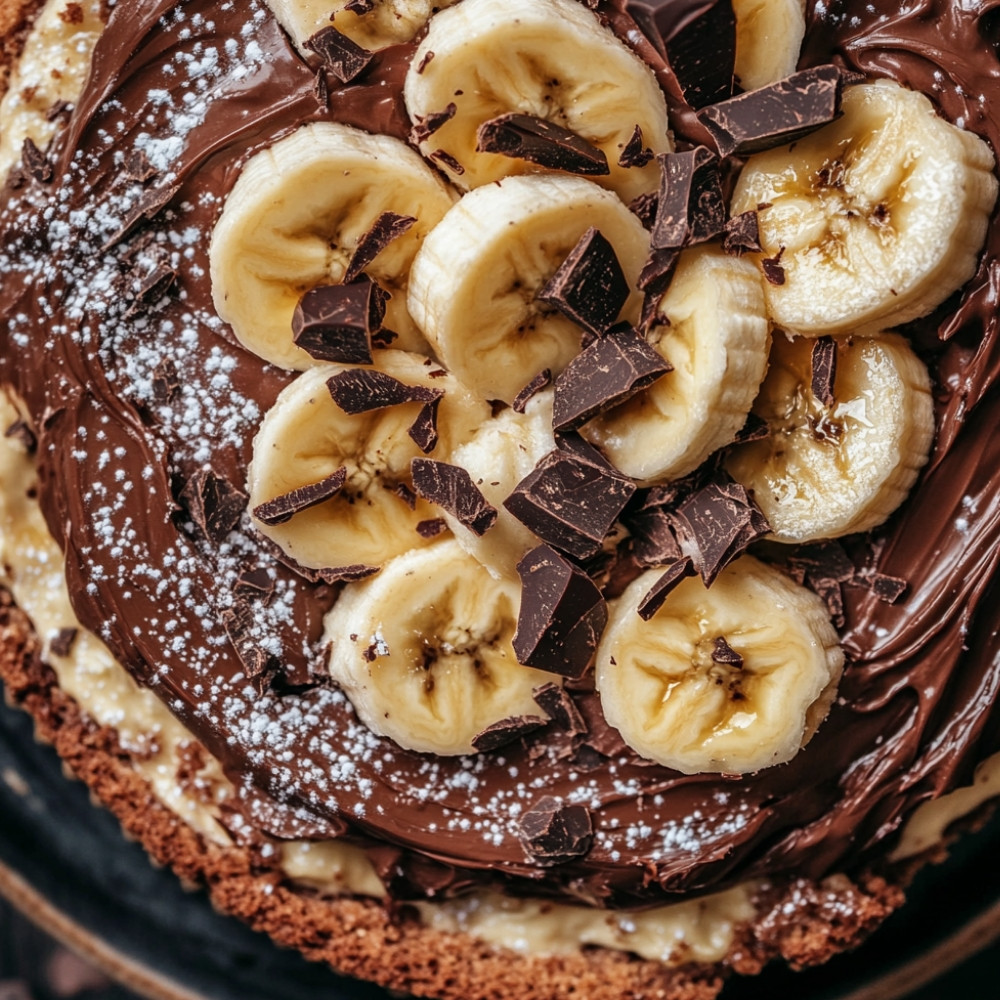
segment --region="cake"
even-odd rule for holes
[[[995,686],[994,562],[1000,525],[992,482],[997,327],[996,38],[988,3],[734,2],[648,6],[616,0],[354,0],[350,3],[55,0],[2,5],[7,85],[0,111],[2,202],[0,528],[4,692],[155,859],[274,940],[350,974],[424,997],[713,997],[730,974],[754,974],[775,957],[801,968],[857,945],[903,901],[907,879],[1000,792]]]

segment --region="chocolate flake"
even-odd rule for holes
[[[189,514],[196,527],[206,539],[220,545],[239,521],[247,502],[247,497],[227,480],[210,470],[200,469],[189,478],[179,496],[179,501]]]
[[[505,719],[492,724],[473,738],[471,742],[474,749],[479,752],[490,752],[508,744],[540,728],[546,724],[546,720],[537,716],[520,716]]]
[[[788,144],[809,134],[838,117],[842,89],[846,79],[843,71],[831,64],[800,71],[785,79],[715,104],[698,112],[698,118],[714,137],[722,156],[746,155]]]
[[[255,567],[243,570],[239,575],[234,587],[234,595],[245,600],[268,604],[273,596],[275,588],[274,579],[265,567]]]
[[[722,246],[725,253],[735,256],[740,257],[747,253],[763,253],[763,248],[760,242],[759,224],[758,213],[754,210],[749,210],[729,220],[725,226]]]
[[[686,152],[661,154],[656,157],[662,169],[657,212],[651,234],[651,247],[657,250],[676,249],[713,239],[724,230],[727,214],[722,188],[718,158],[702,145]]]
[[[386,247],[409,231],[417,221],[416,217],[402,215],[387,211],[380,214],[371,227],[359,240],[343,278],[343,284],[348,285],[361,275],[361,274]]]
[[[24,139],[22,150],[22,158],[25,169],[34,179],[42,183],[49,183],[53,179],[54,173],[52,165],[45,154],[39,149],[32,139],[29,137]]]
[[[354,368],[339,373],[327,380],[327,386],[336,404],[347,414],[354,415],[412,402],[429,403],[439,398],[443,391],[422,386],[410,386],[385,373],[372,369]]]
[[[602,335],[616,320],[630,293],[629,285],[612,244],[595,228],[591,227],[582,236],[553,276],[537,295],[537,299],[553,306],[568,318],[596,336]]]
[[[885,603],[894,604],[905,592],[909,586],[907,580],[879,573],[874,573],[867,577],[866,581],[877,598]]]
[[[417,497],[414,491],[406,483],[400,483],[391,489],[411,510],[415,509]]]
[[[517,395],[511,403],[511,408],[518,413],[524,413],[528,403],[533,397],[547,387],[552,382],[551,369],[544,369],[529,382]]]
[[[344,9],[360,17],[371,12],[376,7],[375,0],[350,0],[345,4]]]
[[[134,289],[134,302],[125,315],[130,316],[141,310],[141,307],[154,305],[164,297],[176,281],[177,273],[166,260],[161,259],[154,262],[152,266],[142,275],[138,277]]]
[[[140,149],[135,149],[126,156],[124,170],[128,178],[139,183],[145,183],[159,172],[153,166],[145,152]]]
[[[387,294],[365,274],[358,279],[346,284],[319,286],[309,290],[302,296],[293,313],[292,330],[294,343],[316,360],[352,364],[372,364],[372,336],[381,326],[385,313]]]
[[[28,423],[22,419],[17,419],[7,428],[4,434],[5,438],[19,442],[28,454],[34,454],[37,449],[37,436]]]
[[[380,567],[361,564],[352,564],[347,566],[330,568],[325,568],[307,573],[303,573],[307,578],[311,576],[314,582],[321,581],[328,584],[347,582],[358,582],[368,578],[380,572]]]
[[[335,472],[318,482],[305,485],[255,507],[253,513],[258,520],[269,526],[277,526],[288,522],[297,514],[332,499],[343,489],[346,481],[347,471],[346,467],[340,467]]]
[[[464,468],[429,459],[414,458],[411,463],[412,481],[417,494],[429,502],[439,506],[454,517],[465,527],[478,536],[484,535],[495,523],[498,512],[486,499]]]
[[[304,47],[318,54],[336,78],[342,83],[348,83],[359,75],[368,66],[374,54],[358,45],[331,25],[323,28],[304,42]]]
[[[611,173],[605,153],[576,133],[543,118],[515,112],[507,114],[483,123],[477,131],[477,151],[498,154],[531,162],[546,168],[588,176],[603,176]]]
[[[438,412],[443,393],[423,406],[414,422],[408,430],[409,436],[426,455],[434,451],[439,439],[438,424]],[[435,373],[431,373],[432,378]]]
[[[772,286],[781,286],[785,284],[786,277],[784,267],[780,264],[786,248],[783,245],[776,256],[772,258],[766,258],[761,260],[761,265],[765,278]]]
[[[465,168],[454,156],[443,149],[437,149],[428,154],[429,158],[438,162],[444,166],[457,176],[462,176],[465,172]]]
[[[417,533],[423,538],[428,540],[438,536],[447,530],[447,524],[445,520],[441,518],[420,521],[416,526]]]
[[[738,652],[731,647],[726,638],[719,636],[714,641],[714,648],[710,658],[717,663],[731,666],[737,669],[742,669],[744,664],[744,659]]]
[[[647,192],[636,196],[628,206],[630,211],[636,215],[645,229],[650,230],[654,224],[659,200],[657,192]]]
[[[442,112],[432,112],[425,116],[415,115],[414,124],[410,133],[410,138],[414,145],[418,145],[426,141],[457,114],[457,105],[451,101]]]
[[[599,590],[582,570],[548,546],[542,545],[529,552],[516,566],[523,587],[516,631],[512,643],[519,663],[571,678],[580,678],[589,667],[608,618],[607,605]]]
[[[668,566],[663,574],[641,601],[638,607],[638,614],[645,621],[649,621],[660,609],[668,597],[684,579],[695,575],[695,571],[691,557],[684,556]]]
[[[74,627],[61,628],[51,639],[49,645],[50,652],[56,656],[65,657],[69,656],[78,634],[78,629]]]
[[[837,346],[835,340],[828,335],[817,339],[813,346],[811,354],[811,389],[813,396],[825,406],[832,406],[835,400],[834,391],[837,368]]]
[[[573,360],[554,383],[553,427],[558,432],[578,428],[594,416],[622,403],[649,387],[672,370],[672,366],[636,331],[627,326],[616,328],[595,342]]]
[[[579,559],[587,559],[597,552],[626,504],[636,490],[635,485],[607,464],[558,448],[541,460],[533,471],[523,479],[504,502],[504,506],[542,540]]]
[[[426,68],[435,57],[435,52],[432,50],[428,50],[424,55],[416,68],[416,74],[422,74]]]
[[[221,615],[221,620],[231,644],[242,664],[247,677],[252,682],[259,693],[263,692],[279,665],[279,661],[276,656],[267,652],[253,636],[255,614],[250,604],[243,601],[236,601],[231,607],[224,610]]]
[[[550,682],[533,689],[533,699],[554,723],[570,735],[584,735],[587,731],[587,726],[574,700],[561,685]]]
[[[732,443],[737,444],[744,444],[768,438],[771,433],[770,427],[766,420],[751,411],[748,415],[743,426],[737,434]]]
[[[652,160],[654,155],[651,149],[644,147],[641,127],[637,123],[632,135],[623,148],[617,164],[623,168],[642,168]]]
[[[529,857],[535,864],[546,866],[562,864],[584,856],[589,852],[593,843],[593,827],[591,815],[585,806],[577,804],[569,805],[552,796],[545,796],[529,808],[519,819],[520,839]]]
[[[658,17],[662,30],[671,14],[683,19],[683,23],[669,25],[665,40],[668,62],[679,83],[685,99],[692,108],[702,108],[730,98],[734,90],[734,71],[736,48],[736,21],[731,0],[719,0],[719,2],[701,3],[702,11],[691,17],[695,5],[690,2],[668,5],[668,11]]]
[[[60,99],[54,102],[47,111],[45,116],[47,121],[51,122],[61,118],[68,118],[74,109],[75,105],[68,101]]]
[[[681,558],[682,552],[675,534],[675,519],[669,512],[661,508],[652,507],[629,515],[623,518],[632,533],[632,551],[638,563],[647,568],[669,564]]]

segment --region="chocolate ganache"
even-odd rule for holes
[[[979,273],[945,308],[907,331],[936,378],[938,435],[933,459],[903,509],[857,549],[869,570],[907,581],[906,593],[892,606],[870,589],[846,587],[842,639],[848,659],[838,701],[813,741],[788,764],[748,776],[680,775],[635,757],[603,721],[596,695],[580,682],[572,694],[590,732],[568,745],[545,728],[494,751],[463,758],[438,758],[405,751],[361,726],[344,694],[323,681],[322,618],[336,598],[336,586],[283,565],[243,520],[231,531],[234,491],[242,491],[256,427],[292,376],[241,350],[214,312],[208,272],[208,238],[246,159],[306,122],[332,119],[406,139],[410,129],[400,92],[413,44],[386,49],[348,86],[305,64],[260,2],[119,0],[96,50],[90,80],[66,131],[47,155],[52,168],[14,171],[2,196],[0,382],[22,396],[37,430],[41,502],[50,529],[65,550],[70,593],[81,622],[100,636],[138,681],[150,687],[224,766],[254,824],[282,837],[344,836],[376,852],[398,897],[457,891],[473,882],[612,905],[652,903],[667,894],[718,888],[756,876],[820,875],[864,866],[918,804],[971,779],[974,764],[1000,748],[996,562],[1000,551],[998,333],[1000,227],[994,224]],[[1000,68],[997,2],[811,2],[802,66],[836,62],[870,76],[887,76],[928,94],[945,116],[999,146]],[[531,863],[516,818],[548,796],[588,807],[594,830],[590,852],[553,867]],[[678,139],[707,141],[650,31],[650,13],[620,1],[599,6],[611,27],[653,66],[666,93]],[[269,571],[274,591],[248,598],[247,573]],[[278,669],[273,684],[248,681],[254,657]]]

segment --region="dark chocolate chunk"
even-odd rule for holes
[[[265,567],[256,567],[242,571],[236,581],[234,588],[234,595],[243,599],[268,604],[274,594],[275,584],[273,578]]]
[[[743,426],[734,439],[733,444],[742,444],[765,439],[770,436],[770,428],[766,420],[751,412],[748,416]]]
[[[315,581],[320,581],[330,584],[345,582],[357,582],[368,578],[380,572],[380,567],[360,564],[353,564],[348,566],[319,569],[311,574]]]
[[[766,279],[771,285],[778,286],[784,285],[786,279],[784,267],[780,264],[786,247],[782,246],[775,257],[762,259],[761,264],[764,275]]]
[[[78,629],[74,627],[61,628],[51,639],[49,645],[51,653],[57,656],[64,657],[69,656],[78,634]]]
[[[537,716],[522,716],[508,718],[493,724],[474,737],[471,742],[475,750],[479,752],[490,752],[508,744],[540,728],[546,724],[546,720]]]
[[[522,597],[513,645],[519,663],[572,678],[581,677],[589,667],[609,617],[606,602],[596,586],[582,570],[548,546],[542,545],[529,552],[516,566],[522,585]]]
[[[221,620],[231,644],[242,664],[247,677],[260,693],[264,691],[278,667],[280,662],[275,655],[266,651],[254,634],[255,613],[249,602],[237,601],[230,607],[224,610],[221,615]]]
[[[574,700],[566,690],[558,684],[549,682],[533,690],[533,699],[554,723],[571,735],[581,735],[587,733],[587,726]]]
[[[160,187],[154,187],[147,190],[125,211],[118,227],[105,241],[101,248],[101,252],[106,252],[119,243],[141,222],[153,219],[176,196],[182,185],[179,180]]]
[[[54,174],[52,165],[45,154],[39,149],[32,139],[29,137],[24,139],[22,150],[22,161],[27,172],[36,180],[42,183],[49,183],[53,178]]]
[[[416,74],[422,74],[431,61],[435,58],[435,52],[432,50],[428,50],[424,55],[416,68]]]
[[[343,284],[348,285],[361,275],[361,274],[387,246],[403,235],[417,222],[417,218],[386,211],[379,215],[371,227],[359,240],[343,278]],[[380,326],[382,317],[380,316],[377,326]]]
[[[458,106],[453,102],[448,104],[442,112],[432,112],[425,116],[415,116],[414,123],[410,133],[410,139],[416,146],[428,139],[456,115]]]
[[[5,437],[19,442],[28,454],[33,454],[37,449],[37,437],[35,433],[27,422],[21,419],[17,419],[7,428],[4,434]]]
[[[407,385],[387,374],[373,369],[355,368],[341,372],[326,381],[333,400],[346,414],[353,415],[412,402],[428,403],[440,398],[442,390]]]
[[[547,168],[588,176],[602,176],[611,173],[605,153],[576,133],[543,118],[515,112],[506,114],[481,124],[477,133],[477,151],[498,154],[531,162]]]
[[[742,669],[744,662],[743,657],[735,650],[731,647],[726,638],[719,636],[714,641],[714,648],[710,658],[716,663],[733,666],[737,669]]]
[[[265,525],[274,526],[286,523],[296,515],[335,497],[343,488],[346,481],[347,471],[346,467],[340,467],[335,472],[318,482],[302,486],[254,508],[253,515]]]
[[[421,521],[416,526],[416,531],[423,539],[431,539],[438,536],[447,530],[447,524],[445,520],[440,518]]]
[[[591,227],[584,234],[553,276],[537,295],[537,299],[552,305],[571,320],[596,336],[603,334],[616,320],[630,293],[629,285],[612,245],[596,228]]]
[[[880,573],[873,573],[867,577],[866,581],[878,599],[892,605],[904,594],[908,587],[908,581]]]
[[[809,134],[839,116],[842,87],[845,81],[843,71],[831,64],[803,70],[783,80],[715,104],[700,111],[697,117],[714,137],[722,156],[747,155],[790,143]]]
[[[164,297],[176,281],[177,273],[166,260],[157,260],[141,275],[136,278],[134,288],[134,302],[125,315],[130,316],[141,310],[143,306],[154,305]]]
[[[376,5],[374,0],[350,0],[344,6],[344,10],[351,12],[358,16],[362,16],[373,11]]]
[[[425,454],[430,454],[435,448],[439,440],[438,425],[438,412],[443,393],[436,398],[425,404],[421,409],[415,421],[407,431],[411,438]]]
[[[650,620],[661,608],[670,594],[684,579],[696,575],[691,558],[685,556],[670,564],[662,575],[638,605],[638,614],[645,621]]]
[[[814,343],[811,354],[811,390],[814,397],[826,406],[832,406],[834,402],[834,391],[837,368],[837,346],[835,340],[828,335],[817,339]]]
[[[645,229],[651,230],[654,224],[659,201],[657,192],[648,192],[639,195],[629,204],[629,208],[637,217]]]
[[[653,384],[673,368],[636,330],[627,327],[614,329],[594,343],[574,359],[554,383],[553,427],[558,432],[578,428],[594,416],[624,402]]]
[[[533,805],[519,818],[520,839],[529,857],[535,864],[546,866],[562,864],[584,856],[590,851],[593,843],[593,826],[590,813],[584,805],[569,805],[552,796],[545,796]]]
[[[348,83],[355,78],[363,71],[373,58],[373,53],[358,45],[331,25],[322,29],[305,41],[304,46],[318,55],[336,78],[342,83]]]
[[[437,149],[428,154],[430,159],[436,161],[459,176],[465,174],[465,168],[454,156],[443,149]]]
[[[669,564],[681,558],[682,553],[675,534],[675,519],[668,511],[657,507],[652,507],[623,518],[632,533],[632,551],[639,564],[647,568]]]
[[[156,175],[157,171],[152,165],[144,151],[139,148],[129,153],[125,161],[125,173],[128,178],[137,182],[143,183]]]
[[[400,483],[391,489],[411,510],[415,509],[417,497],[414,491],[406,483]]]
[[[724,230],[727,214],[721,183],[719,160],[704,145],[685,152],[664,154],[656,156],[661,168],[661,179],[657,212],[651,234],[651,247],[658,250],[676,249],[713,239]]]
[[[48,109],[45,116],[47,121],[51,122],[61,118],[67,118],[71,115],[74,108],[74,104],[65,100],[57,100]]]
[[[511,403],[511,408],[518,413],[524,413],[528,403],[535,395],[547,387],[552,382],[551,369],[544,369],[529,382],[517,395]]]
[[[387,294],[365,274],[350,284],[318,286],[306,292],[300,300],[293,313],[292,328],[294,342],[316,360],[354,364],[372,364],[372,336],[381,326],[385,313]]]
[[[579,559],[587,559],[598,551],[622,510],[635,491],[635,485],[604,463],[598,463],[560,447],[542,459],[533,471],[521,481],[504,503],[507,509],[541,539]]]
[[[414,458],[411,463],[412,481],[417,494],[429,502],[441,507],[476,535],[481,536],[492,527],[496,520],[498,512],[486,499],[464,468],[429,459]]]
[[[247,497],[224,478],[209,470],[201,469],[189,478],[179,496],[179,501],[189,514],[196,527],[205,538],[217,544],[221,543],[238,523],[247,502]]]
[[[747,253],[763,253],[763,248],[760,242],[758,214],[755,210],[750,210],[732,218],[726,223],[722,245],[725,253],[739,257]]]
[[[734,70],[736,47],[736,23],[731,0],[719,0],[715,2],[671,4],[677,11],[676,16],[684,15],[682,22],[671,25],[665,40],[668,62],[678,81],[688,104],[694,108],[702,108],[730,98],[734,90]]]
[[[654,155],[651,149],[644,147],[641,127],[636,125],[632,135],[623,148],[618,161],[619,166],[625,168],[642,167],[646,165],[652,160]]]
[[[172,359],[166,358],[160,360],[155,367],[152,374],[152,384],[153,398],[155,402],[162,405],[170,402],[176,395],[180,387],[180,381],[175,364]]]
[[[638,286],[644,293],[639,329],[643,334],[653,327],[668,322],[660,312],[660,304],[672,281],[680,255],[680,250],[653,250],[639,275]]]

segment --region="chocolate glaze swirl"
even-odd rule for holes
[[[97,50],[88,87],[53,158],[55,181],[8,183],[1,208],[0,381],[23,395],[40,432],[41,499],[50,528],[65,548],[70,589],[78,615],[222,762],[260,827],[288,836],[341,834],[369,847],[399,895],[455,892],[474,882],[616,905],[660,902],[669,894],[715,888],[756,875],[819,875],[864,864],[885,847],[915,805],[969,779],[976,762],[1000,747],[996,563],[1000,555],[997,309],[1000,227],[994,225],[980,271],[961,295],[911,333],[937,376],[940,430],[933,464],[902,511],[875,539],[880,570],[909,580],[907,597],[891,608],[862,590],[849,590],[844,643],[850,660],[837,705],[813,741],[791,764],[743,778],[679,775],[630,756],[604,727],[594,694],[576,694],[593,730],[593,746],[567,758],[545,742],[465,759],[429,759],[402,750],[364,730],[341,694],[324,684],[256,692],[221,625],[241,570],[266,566],[275,577],[275,596],[258,614],[257,640],[280,650],[288,672],[301,677],[322,662],[322,618],[336,594],[282,567],[243,524],[221,547],[203,540],[176,504],[180,485],[203,465],[242,487],[256,426],[291,374],[268,367],[236,345],[212,309],[207,254],[212,225],[246,158],[307,121],[332,118],[405,138],[409,126],[399,93],[412,46],[390,48],[350,87],[331,85],[298,57],[261,4],[120,0]],[[978,132],[999,149],[1000,86],[995,3],[923,1],[905,7],[849,0],[811,8],[804,63],[838,59],[870,75],[887,75],[931,95],[946,116]],[[586,804],[593,812],[596,840],[587,859],[545,870],[529,864],[517,836],[516,815],[546,793]],[[653,63],[670,97],[674,124],[682,134],[691,120],[657,51],[618,2],[601,8],[617,32]],[[179,276],[170,297],[142,306],[134,288],[145,262],[166,256]],[[149,178],[127,166],[138,150],[155,171]]]

